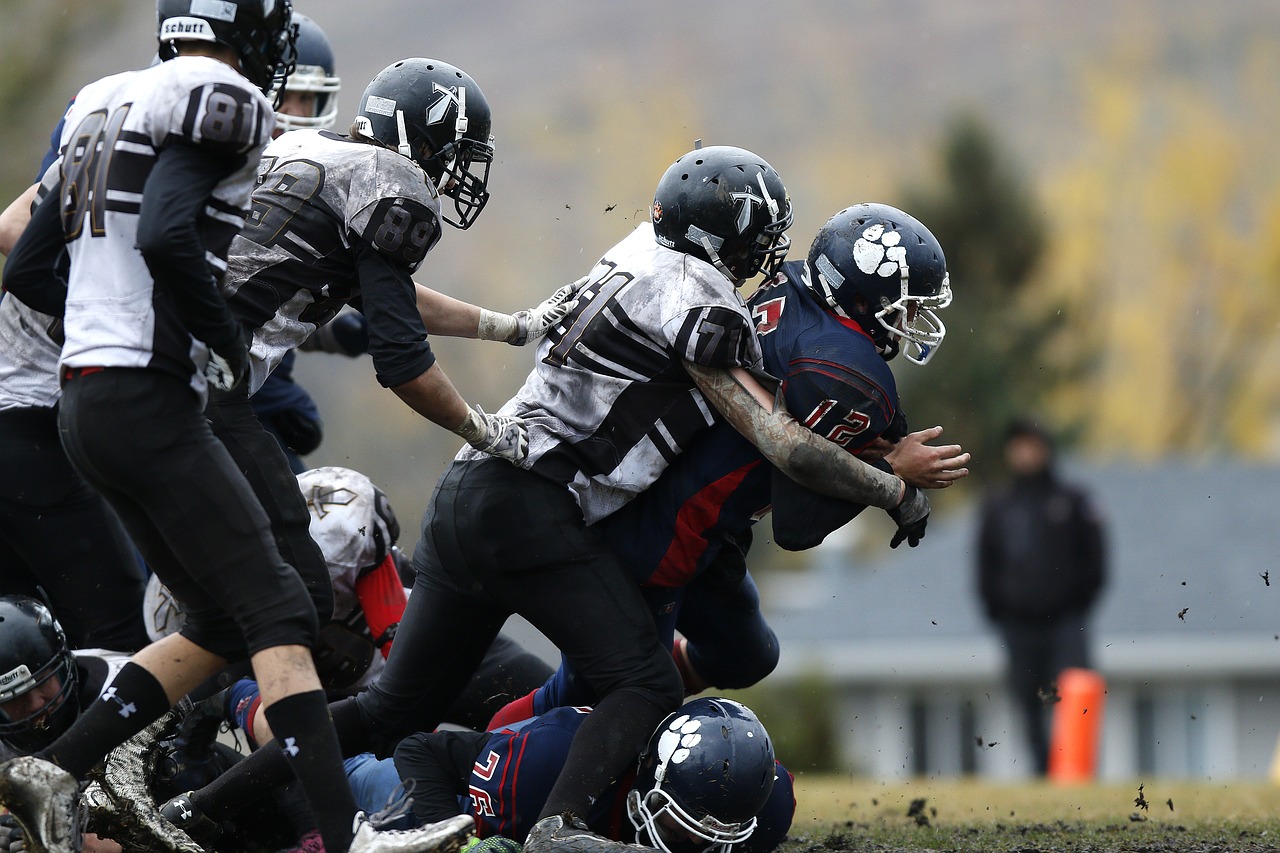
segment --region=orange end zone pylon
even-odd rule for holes
[[[1105,703],[1105,680],[1097,671],[1078,668],[1067,668],[1059,674],[1057,687],[1060,701],[1054,706],[1048,768],[1048,779],[1065,784],[1088,782],[1095,779]]]

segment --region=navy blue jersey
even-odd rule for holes
[[[462,811],[476,817],[479,837],[499,835],[523,841],[540,814],[564,764],[573,736],[591,709],[564,707],[493,733],[479,751],[468,781],[469,793],[459,799]],[[790,773],[779,763],[772,793],[758,817],[757,829],[749,840],[734,847],[743,853],[765,853],[781,843],[790,827],[795,807],[793,780]],[[628,842],[635,841],[635,831],[627,816],[625,801],[634,779],[634,768],[597,798],[585,820],[591,830],[605,837]]]
[[[895,440],[905,434],[894,377],[869,337],[856,325],[821,309],[803,282],[804,262],[787,262],[776,277],[748,300],[767,372],[781,381],[786,406],[791,415],[816,433],[856,454],[881,436]],[[660,479],[624,509],[602,522],[611,541],[620,543],[619,554],[642,584],[660,587],[683,587],[714,560],[722,543],[747,531],[771,507],[774,469],[752,445],[723,420],[719,420],[669,466]],[[795,537],[813,540],[811,531],[793,531]],[[809,522],[788,517],[788,524]]]

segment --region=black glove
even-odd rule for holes
[[[221,391],[232,391],[245,379],[248,368],[250,339],[246,330],[238,326],[236,335],[227,341],[217,346],[210,345],[209,359],[204,370],[204,375],[212,387]]]
[[[896,507],[887,511],[898,527],[891,541],[891,548],[895,548],[905,540],[911,547],[916,547],[924,535],[930,511],[930,504],[925,492],[907,483],[903,497]]]

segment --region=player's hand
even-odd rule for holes
[[[17,821],[12,815],[6,814],[0,817],[0,853],[24,853],[28,849],[25,843],[24,833]]]
[[[515,312],[514,317],[517,323],[517,332],[508,342],[516,346],[521,346],[538,341],[555,325],[571,312],[577,305],[577,293],[589,278],[585,276],[570,284],[564,285],[544,301],[531,308]]]
[[[911,547],[916,547],[925,535],[925,530],[930,512],[930,503],[925,492],[907,482],[903,498],[897,506],[887,511],[898,527],[890,542],[891,548],[895,548],[905,540]]]
[[[523,419],[515,416],[503,416],[485,413],[477,404],[470,411],[467,419],[457,432],[469,441],[471,446],[483,452],[516,464],[522,463],[528,455],[528,436],[527,427]]]
[[[969,474],[967,464],[971,457],[957,444],[933,446],[926,443],[942,435],[943,429],[940,425],[931,428],[911,433],[901,439],[885,457],[895,473],[908,483],[922,489],[945,489]]]
[[[239,335],[230,341],[216,348],[210,347],[209,358],[204,370],[205,377],[211,386],[220,391],[232,391],[244,380],[248,370],[249,352],[249,342],[247,334],[241,330]]]

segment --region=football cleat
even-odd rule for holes
[[[111,837],[124,844],[126,849],[136,848],[174,853],[201,853],[201,844],[185,831],[186,827],[176,826],[167,820],[157,805],[148,783],[154,777],[160,744],[177,726],[180,714],[171,710],[111,752],[105,760],[98,781],[106,802],[91,804],[90,815],[96,825],[108,829]]]
[[[579,818],[569,814],[546,817],[536,823],[524,843],[524,853],[658,853],[654,848],[614,841],[591,832]]]
[[[354,836],[347,853],[458,853],[474,833],[475,824],[473,818],[468,815],[459,815],[440,822],[409,830],[377,830],[363,812],[357,812],[353,825]]]
[[[53,763],[30,756],[22,756],[0,764],[0,804],[8,808],[24,830],[26,849],[32,853],[79,853],[82,846],[82,834],[79,783],[73,776]]]

